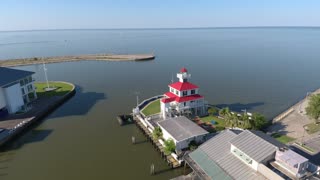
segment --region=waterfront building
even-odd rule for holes
[[[290,150],[284,145],[260,131],[238,130],[225,130],[216,135],[208,141],[204,143],[191,153],[185,156],[185,160],[194,171],[200,179],[243,179],[247,180],[268,179],[276,180],[285,179],[298,179],[306,175],[308,171],[316,171],[317,168],[305,158]]]
[[[204,99],[204,97],[199,94],[199,87],[196,85],[189,82],[190,77],[191,79],[191,74],[189,74],[186,68],[182,68],[178,74],[177,72],[177,77],[180,81],[170,84],[169,85],[169,92],[164,93],[164,98],[161,99],[161,115],[164,119],[180,115],[189,113],[195,115],[202,116],[207,114],[207,108]]]
[[[158,122],[158,124],[162,131],[163,135],[163,139],[166,140],[172,139],[174,142],[176,146],[176,150],[179,151],[186,149],[191,141],[195,141],[198,145],[206,140],[206,136],[208,132],[184,116],[180,116],[178,117],[172,118],[164,120]]]
[[[8,113],[15,113],[20,110],[26,108],[27,104],[33,100],[37,98],[37,96],[34,84],[34,80],[32,76],[35,72],[14,69],[8,68],[0,67],[0,116],[4,116]]]

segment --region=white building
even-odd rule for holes
[[[208,133],[208,132],[187,118],[183,116],[179,116],[179,117],[172,118],[164,120],[158,122],[158,124],[162,131],[163,135],[163,139],[166,140],[172,139],[174,142],[178,151],[188,148],[189,144],[191,141],[195,141],[197,143],[201,143],[205,141],[205,137]]]
[[[256,180],[260,179],[281,180],[290,178],[293,179],[298,179],[306,174],[308,166],[313,166],[307,159],[296,153],[288,149],[287,147],[261,131],[237,130],[225,130],[216,135],[200,146],[194,151],[185,157],[186,161],[194,171],[200,179],[223,179]],[[272,165],[277,171],[273,170]],[[309,169],[310,172],[314,170]]]
[[[176,82],[169,85],[169,92],[164,94],[165,98],[161,99],[161,114],[164,119],[180,114],[180,115],[189,112],[195,115],[202,116],[207,114],[207,109],[205,104],[204,97],[198,94],[199,92],[199,87],[187,81],[192,77],[185,68],[182,68],[178,74],[177,72],[177,77],[179,80],[179,82]]]
[[[8,68],[0,67],[0,117],[5,115],[8,113],[14,113],[24,108],[32,100],[37,98],[36,92],[34,86],[34,81],[32,77],[34,72],[27,71]]]

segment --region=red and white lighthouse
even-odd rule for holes
[[[180,81],[170,84],[169,85],[169,91],[164,94],[165,98],[161,99],[161,114],[164,119],[168,117],[172,117],[177,115],[181,115],[185,113],[191,113],[195,115],[199,115],[199,116],[207,114],[205,102],[204,97],[198,94],[199,88],[198,86],[193,84],[189,82],[190,77],[191,79],[191,74],[189,74],[186,68],[182,68],[178,74],[177,72],[177,77]]]

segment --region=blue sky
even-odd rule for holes
[[[0,31],[13,30],[55,29],[120,28],[176,28],[199,27],[269,26],[320,26],[320,0],[112,0],[27,0],[1,0],[0,9]]]

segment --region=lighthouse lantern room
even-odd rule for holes
[[[207,114],[207,108],[205,104],[204,97],[198,94],[199,87],[189,82],[190,77],[191,79],[191,74],[189,74],[186,68],[182,68],[178,74],[177,72],[177,77],[180,81],[170,84],[169,85],[169,92],[166,92],[163,99],[161,99],[161,115],[164,119],[175,116],[180,115],[190,114],[195,115],[202,116]]]

